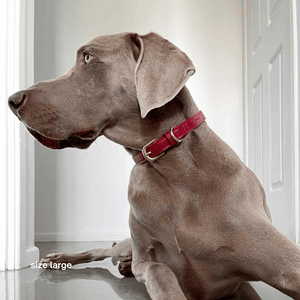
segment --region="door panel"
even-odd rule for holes
[[[280,50],[276,54],[271,60],[269,64],[269,83],[270,87],[269,91],[270,95],[270,126],[270,141],[271,176],[271,190],[273,191],[283,186],[283,169],[282,165],[283,161],[283,154],[282,133],[283,129],[282,106],[282,94],[281,92],[283,87],[282,84],[282,50],[280,46]]]
[[[246,0],[247,29],[247,82],[247,101],[246,105],[248,134],[248,165],[254,171],[261,182],[265,190],[274,225],[283,233],[293,240],[296,241],[295,204],[294,133],[293,67],[291,9],[291,0]]]
[[[253,145],[253,159],[254,163],[253,168],[259,180],[262,182],[263,174],[263,170],[262,165],[263,159],[262,152],[263,148],[262,129],[262,124],[263,118],[262,111],[263,95],[262,86],[263,88],[262,77],[261,75],[258,80],[255,84],[253,88],[253,111],[255,120],[254,124]]]

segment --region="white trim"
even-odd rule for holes
[[[5,137],[5,146],[1,151],[1,165],[3,162],[3,168],[1,168],[1,183],[0,197],[5,201],[1,201],[0,207],[1,213],[0,218],[2,223],[0,227],[0,270],[11,269],[9,270],[19,269],[27,266],[32,259],[38,260],[39,254],[38,250],[34,245],[34,143],[28,139],[28,135],[23,126],[8,108],[7,101],[8,96],[21,89],[33,83],[34,15],[34,0],[7,0],[2,3],[1,21],[4,23],[0,30],[1,40],[6,41],[3,48],[2,59],[5,63],[4,67],[1,70],[1,103],[0,118],[3,126]]]
[[[243,0],[242,3],[243,25],[243,29],[242,27],[243,33],[243,149],[243,161],[248,167],[248,99],[247,78],[247,61],[248,63],[247,56],[247,7],[246,9],[247,4],[247,0]]]
[[[35,236],[36,242],[65,242],[86,241],[114,241],[123,240],[129,237],[130,237],[130,231],[107,231],[103,232],[99,231],[101,232],[97,232],[63,233],[36,233]]]
[[[6,201],[0,201],[0,270],[5,269],[6,265],[6,247],[7,243],[6,238],[6,230],[7,226],[6,221]],[[6,173],[7,167],[6,163],[7,153],[7,149],[6,145],[1,147],[0,148],[0,195],[1,199],[6,199],[7,193],[7,180]],[[6,43],[7,37],[7,26],[8,28],[7,15],[8,5],[7,1],[3,1],[0,12],[0,39]],[[0,99],[6,99],[7,93],[6,61],[7,60],[3,59],[4,67],[0,68]],[[7,139],[7,133],[6,110],[6,102],[2,100],[0,103],[0,125],[2,130],[2,134],[4,134],[4,141],[8,140]],[[0,47],[0,57],[5,58],[7,52],[5,47]]]
[[[296,243],[300,243],[300,200],[299,195],[300,197],[299,190],[299,167],[300,169],[299,160],[299,83],[300,85],[299,78],[299,55],[298,51],[299,51],[298,45],[300,36],[298,36],[300,32],[298,31],[300,12],[298,14],[297,7],[297,0],[292,0],[292,19],[293,47],[293,51],[294,67],[293,71],[294,83],[294,135],[295,144],[294,146],[295,156],[295,222],[296,228],[295,232],[296,236]]]

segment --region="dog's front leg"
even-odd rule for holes
[[[270,222],[253,217],[252,222],[248,224],[244,221],[243,226],[243,230],[239,233],[241,240],[237,237],[238,246],[232,258],[234,263],[239,267],[240,272],[251,276],[253,279],[262,281],[274,287],[294,299],[300,300],[300,251],[296,244],[277,230]]]
[[[135,218],[134,222],[131,214],[131,224],[132,246],[132,255],[133,259],[132,264],[132,273],[139,282],[144,283],[152,300],[187,300],[183,292],[173,271],[165,264],[151,261],[151,255],[149,251],[149,245],[150,247],[154,244],[152,238],[139,222]]]
[[[54,263],[70,263],[73,265],[84,263],[88,263],[94,261],[100,261],[110,257],[125,258],[132,256],[132,243],[130,237],[110,248],[101,248],[85,251],[85,252],[69,254],[67,253],[55,253],[49,254],[44,258],[41,259],[41,263],[47,263],[49,268],[51,262]]]
[[[178,281],[175,275],[165,264],[152,262],[141,261],[137,261],[133,260],[132,269],[134,275],[137,280],[145,284],[148,292],[152,300],[188,300],[185,296],[178,283]]]

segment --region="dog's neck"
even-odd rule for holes
[[[193,170],[187,170],[186,166],[191,166],[196,169],[206,170],[207,174],[212,170],[211,166],[217,167],[230,173],[234,172],[239,168],[241,161],[231,148],[209,129],[205,121],[184,137],[183,142],[179,145],[166,152],[160,159],[152,163],[146,162],[144,165],[150,164],[162,174],[166,174],[170,175],[171,170],[177,169],[177,171],[172,173],[179,175],[176,177],[181,178]],[[164,133],[170,130],[173,126],[177,126],[199,111],[187,88],[185,86],[174,99],[164,106],[152,111],[143,119],[136,113],[135,118],[124,119],[119,122],[118,126],[111,127],[111,129],[105,131],[104,135],[111,140],[124,146],[129,153],[133,156],[140,152],[144,145],[155,139],[159,139]],[[215,151],[216,146],[220,151]],[[201,166],[196,165],[201,164]]]
[[[168,103],[162,107],[153,110],[149,112],[145,119],[140,119],[140,128],[143,133],[141,136],[142,140],[138,147],[139,151],[145,144],[154,139],[160,138],[165,132],[169,131],[172,127],[176,127],[184,121],[188,119],[197,112],[200,111],[199,110],[194,101],[187,88],[185,86],[173,100]]]
[[[140,118],[140,111],[133,112],[131,116],[117,121],[114,125],[109,127],[104,131],[104,135],[111,140],[122,145],[133,155],[141,150],[145,144],[154,139],[159,139],[165,132],[169,131],[172,127],[177,126],[181,123],[186,120],[199,111],[188,90],[185,86],[172,101],[161,107],[150,111],[145,118]]]

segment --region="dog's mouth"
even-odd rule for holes
[[[70,147],[82,149],[86,149],[87,148],[94,142],[97,137],[94,131],[90,130],[90,131],[79,132],[72,134],[66,139],[61,140],[57,139],[50,138],[31,128],[27,127],[28,130],[36,139],[39,142],[43,145],[51,149],[59,150]]]

